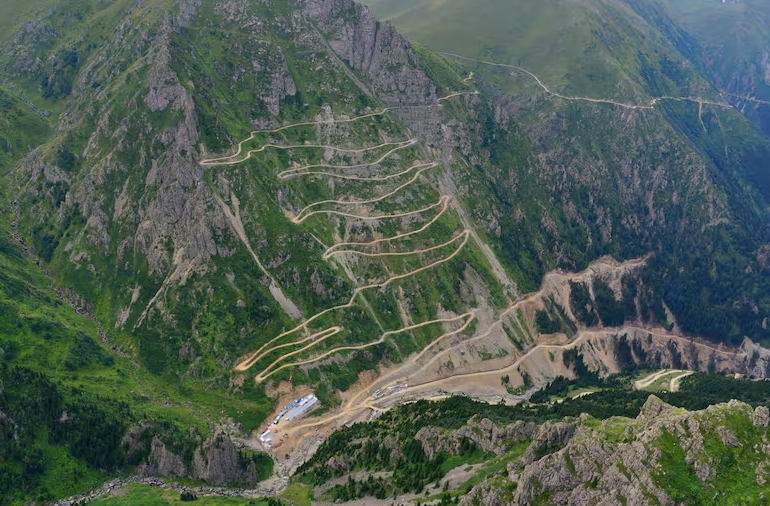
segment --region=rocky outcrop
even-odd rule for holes
[[[242,457],[231,439],[224,433],[218,432],[197,446],[192,452],[192,458],[185,459],[185,454],[190,455],[186,447],[175,451],[157,435],[152,438],[148,455],[144,463],[137,468],[139,475],[147,477],[159,477],[171,479],[186,478],[216,486],[253,485],[259,481],[254,463]],[[123,441],[128,446],[136,446],[136,440],[141,437],[141,431],[131,431],[129,437],[130,441]]]
[[[484,418],[479,420],[473,419],[464,426],[451,433],[432,426],[424,427],[415,435],[415,439],[421,442],[424,451],[431,460],[436,454],[444,452],[449,455],[459,455],[463,446],[463,441],[469,441],[477,448],[487,452],[492,452],[501,456],[510,445],[526,441],[532,438],[538,428],[534,423],[519,421],[501,428],[489,419]]]
[[[167,478],[184,478],[188,476],[188,471],[181,457],[168,449],[166,445],[156,436],[152,438],[150,453],[147,459],[147,463],[142,470],[142,474],[146,476],[159,476]]]
[[[636,419],[640,421],[650,421],[654,420],[660,416],[673,410],[673,407],[663,401],[655,395],[650,395],[641,410]]]
[[[333,456],[325,463],[329,468],[334,471],[341,471],[346,472],[351,469],[350,458],[347,456]]]
[[[766,406],[758,406],[752,415],[752,422],[755,427],[766,427],[770,426],[770,409]]]
[[[193,478],[215,485],[226,485],[236,483],[250,485],[256,483],[257,477],[255,467],[251,461],[242,466],[239,457],[232,441],[223,434],[216,434],[211,438],[207,440],[199,447],[194,452],[190,473]]]
[[[421,443],[424,452],[429,459],[433,459],[438,453],[444,452],[450,455],[454,455],[459,453],[459,442],[447,432],[435,427],[428,426],[420,429],[415,436],[415,439]]]
[[[748,338],[745,338],[741,345],[740,349],[745,355],[745,373],[750,376],[758,378],[770,378],[770,350],[755,343]]]
[[[316,22],[324,34],[330,37],[330,46],[350,67],[363,73],[374,83],[382,99],[389,103],[432,104],[437,100],[436,87],[423,71],[419,69],[420,61],[408,42],[390,24],[378,22],[368,8],[349,0],[306,0],[303,5],[303,11]]]
[[[546,422],[538,427],[531,444],[519,462],[524,465],[528,464],[535,461],[543,455],[551,452],[565,445],[571,440],[575,433],[576,429],[576,425],[572,423],[557,422],[557,423]]]
[[[673,408],[654,396],[650,396],[638,418],[634,420],[610,418],[597,427],[582,418],[574,422],[544,423],[533,436],[531,444],[523,456],[509,464],[507,478],[502,483],[499,477],[490,478],[470,491],[460,503],[467,506],[480,504],[509,505],[525,505],[544,500],[543,504],[568,504],[574,506],[594,504],[643,506],[652,503],[671,505],[675,504],[668,492],[674,485],[661,479],[670,470],[660,458],[683,454],[684,463],[706,488],[724,470],[723,453],[714,453],[714,448],[723,448],[727,451],[741,451],[741,468],[746,472],[754,472],[757,484],[763,485],[770,480],[770,462],[767,427],[770,422],[770,411],[765,407],[751,409],[748,405],[735,401],[710,407],[703,411],[693,412]],[[751,422],[760,430],[745,433],[745,422]],[[514,489],[512,500],[503,500],[503,491]],[[751,451],[738,450],[752,444]]]

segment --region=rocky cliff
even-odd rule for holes
[[[704,411],[692,412],[676,409],[651,396],[635,420],[611,418],[596,426],[579,421],[563,425],[542,425],[525,455],[510,463],[504,476],[492,478],[473,488],[460,503],[464,505],[568,504],[573,505],[604,504],[608,505],[695,504],[701,499],[715,497],[726,504],[745,494],[760,501],[767,499],[766,485],[770,463],[770,434],[768,430],[768,407],[762,406],[754,409],[740,402],[731,402],[710,407]],[[740,483],[734,483],[735,473],[741,473]],[[506,493],[512,487],[512,497]]]
[[[265,477],[258,476],[254,462],[248,458],[243,449],[238,449],[230,437],[224,432],[216,431],[213,435],[203,441],[192,438],[181,446],[176,442],[178,449],[169,447],[159,435],[154,435],[149,444],[149,449],[143,449],[148,454],[136,470],[140,475],[148,477],[154,476],[172,479],[184,478],[201,481],[211,485],[222,486],[252,486]],[[126,439],[124,444],[133,448],[134,452],[142,451],[140,441],[143,431],[151,428],[145,427],[140,430],[134,430]]]

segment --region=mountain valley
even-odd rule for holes
[[[698,504],[716,490],[724,503],[762,504],[761,486],[769,479],[765,379],[770,377],[770,203],[767,47],[769,8],[753,0],[731,4],[690,0],[480,1],[372,1],[372,10],[349,0],[37,0],[0,6],[0,201],[1,321],[0,420],[6,446],[0,454],[0,501],[43,504],[74,495],[85,501],[121,500],[112,489],[88,496],[110,478],[149,503],[214,485],[223,504],[289,502],[381,499],[420,504],[431,483],[454,476],[428,500],[480,504],[588,504],[605,496],[606,504]],[[630,375],[669,369],[678,371],[652,382],[660,399],[631,388]],[[305,418],[279,417],[290,401],[312,394],[319,401]],[[508,438],[500,445],[450,434],[475,424]],[[423,439],[392,427],[457,409],[456,417],[423,424]],[[441,454],[441,474],[406,484]],[[669,471],[691,485],[681,497],[667,485]],[[542,396],[568,383],[585,397]],[[756,472],[732,488],[724,484],[744,466]],[[146,484],[160,479],[169,488],[160,499]],[[703,387],[707,405],[684,400]],[[602,463],[586,463],[599,451]]]

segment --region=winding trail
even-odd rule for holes
[[[319,318],[333,311],[352,307],[357,296],[364,290],[375,288],[383,288],[395,281],[409,277],[449,261],[457,255],[467,243],[469,236],[468,231],[464,231],[455,238],[453,242],[458,238],[462,237],[463,239],[459,247],[448,256],[409,272],[403,274],[392,276],[381,283],[371,284],[357,288],[347,303],[323,310],[292,329],[284,332],[266,343],[259,349],[237,365],[234,370],[244,371],[250,368],[256,362],[255,358],[264,355],[260,355],[262,351],[276,341],[293,333],[303,329],[307,330],[308,325]],[[316,362],[319,358],[312,360]]]
[[[394,195],[405,188],[409,186],[417,180],[423,172],[437,166],[437,163],[420,168],[410,180],[387,193],[372,199],[356,201],[344,200],[327,200],[316,202],[305,207],[291,221],[296,224],[301,223],[311,216],[318,213],[322,213],[325,211],[314,211],[306,213],[309,209],[326,204],[331,204],[347,206],[352,205],[363,205],[377,203]]]
[[[374,146],[355,149],[341,148],[326,144],[279,144],[267,143],[257,148],[244,151],[245,144],[255,139],[257,135],[275,133],[299,127],[346,123],[382,115],[391,110],[413,107],[430,107],[441,106],[441,102],[459,96],[479,93],[475,90],[455,92],[437,99],[435,104],[412,106],[393,106],[374,112],[350,118],[303,122],[270,129],[252,131],[247,138],[238,143],[236,152],[230,155],[200,160],[200,166],[207,167],[236,165],[269,148],[281,150],[308,149],[322,149],[345,153],[360,154],[390,147],[388,151],[372,162],[345,165],[313,164],[282,171],[276,176],[281,180],[304,176],[323,176],[332,178],[370,182],[384,182],[414,172],[411,179],[379,197],[365,200],[327,200],[311,203],[290,220],[298,225],[312,216],[323,214],[370,221],[413,216],[440,207],[440,212],[418,229],[367,242],[345,242],[332,245],[321,255],[323,260],[345,253],[371,258],[418,255],[448,247],[461,239],[459,246],[448,256],[403,274],[391,276],[383,282],[369,284],[356,288],[347,303],[323,310],[289,330],[277,335],[235,366],[235,370],[245,371],[269,354],[279,350],[307,343],[301,348],[284,354],[275,360],[257,375],[256,380],[261,382],[282,369],[314,362],[339,351],[363,349],[383,342],[389,336],[434,323],[447,322],[468,317],[461,330],[465,329],[475,317],[475,313],[467,313],[456,318],[429,321],[385,332],[375,341],[367,344],[337,348],[307,360],[278,365],[289,358],[306,351],[342,331],[343,327],[333,326],[313,333],[298,340],[275,345],[276,342],[299,331],[309,332],[308,325],[333,311],[352,307],[356,299],[364,290],[376,288],[382,289],[395,281],[409,277],[449,261],[463,250],[471,234],[471,230],[467,228],[448,241],[441,244],[405,252],[368,252],[346,249],[357,246],[366,247],[402,239],[425,231],[446,213],[451,197],[443,194],[437,203],[419,210],[368,216],[334,210],[316,210],[315,208],[328,204],[343,206],[376,204],[396,194],[416,182],[424,172],[438,166],[436,162],[416,163],[402,171],[384,176],[367,177],[314,169],[319,168],[347,170],[374,166],[382,162],[397,151],[419,144],[418,140],[414,138],[398,142],[387,142]],[[294,318],[302,317],[300,311],[284,296],[277,284],[252,249],[240,219],[237,199],[233,193],[234,212],[215,191],[216,200],[257,265],[270,281],[270,291],[287,313]],[[443,334],[436,342],[456,332]]]
[[[581,101],[604,104],[608,104],[632,110],[652,110],[658,102],[665,100],[694,102],[699,104],[700,109],[704,105],[709,105],[724,108],[735,109],[735,107],[727,102],[716,102],[711,100],[698,97],[676,97],[664,96],[652,98],[649,105],[633,104],[620,102],[610,99],[602,99],[580,96],[567,96],[551,90],[539,79],[539,77],[530,71],[518,66],[482,60],[466,57],[454,53],[442,52],[440,54],[485,65],[509,68],[520,71],[528,75],[535,80],[538,85],[549,95],[568,101]],[[720,91],[720,95],[725,95],[732,96],[738,99],[758,103],[770,105],[770,102]]]
[[[363,254],[355,250],[343,250],[338,248],[354,246],[362,246],[367,247],[382,243],[400,239],[423,232],[427,229],[441,217],[445,213],[448,208],[448,204],[451,199],[448,195],[442,195],[438,202],[426,208],[414,211],[412,215],[420,214],[426,211],[434,208],[440,205],[441,209],[439,213],[424,225],[416,230],[404,233],[399,233],[394,236],[377,239],[367,242],[344,242],[338,243],[330,247],[323,253],[322,257],[324,260],[338,254],[348,253],[353,254]]]
[[[308,165],[297,168],[284,171],[278,174],[278,179],[285,179],[299,175],[304,175],[307,169],[314,168],[348,169],[363,168],[377,165],[389,157],[395,152],[417,144],[419,143],[415,138],[396,143],[385,143],[378,146],[356,150],[346,150],[349,152],[361,153],[383,147],[387,145],[392,145],[396,147],[387,152],[379,158],[371,162],[349,165],[340,165],[318,164]],[[311,147],[306,145],[303,147]]]
[[[669,387],[669,392],[678,392],[680,388],[680,384],[682,379],[695,373],[692,371],[687,371],[671,379]]]
[[[659,379],[665,376],[675,373],[682,372],[681,370],[661,370],[656,372],[655,372],[642,379],[635,381],[634,386],[637,390],[642,390],[640,389],[646,388],[653,384]]]
[[[439,342],[444,336],[435,340],[403,366],[380,378],[375,383],[356,395],[351,401],[351,405],[360,400],[361,396],[366,394],[376,387],[385,388],[399,383],[407,375],[412,376],[422,373],[438,361],[444,355],[450,351],[449,349],[441,351],[435,355],[417,369],[412,369],[428,350]],[[508,315],[520,309],[526,304],[542,296],[542,291],[538,291],[519,298],[500,314],[496,320],[490,324],[484,332],[464,340],[462,344],[469,344],[483,339],[490,336],[495,329],[501,326]],[[548,346],[568,348],[576,344],[580,339],[564,345],[537,345],[514,362],[511,366],[501,369],[468,374],[475,375],[480,375],[496,373],[518,366],[524,358],[528,356],[537,349]],[[635,268],[645,264],[646,257],[633,260],[624,263],[631,268]],[[459,377],[465,375],[454,375],[449,378],[440,378],[435,382],[442,382],[452,378]],[[407,390],[432,384],[430,383],[412,385]],[[580,335],[585,336],[585,332]]]
[[[200,166],[208,167],[237,164],[249,159],[253,153],[258,153],[269,147],[280,149],[307,148],[321,148],[347,152],[355,152],[359,153],[382,147],[388,143],[378,146],[353,150],[348,150],[328,145],[309,145],[305,144],[288,146],[284,145],[266,144],[259,148],[248,151],[244,158],[238,159],[243,151],[243,145],[253,140],[257,135],[262,134],[276,133],[296,127],[341,124],[355,122],[368,118],[383,115],[391,111],[400,109],[432,107],[440,106],[442,101],[458,96],[467,95],[478,95],[478,91],[455,92],[437,99],[435,104],[390,106],[374,112],[350,118],[313,121],[295,123],[275,128],[251,131],[249,137],[239,142],[237,150],[233,155],[204,159],[199,162]],[[416,144],[416,139],[410,139],[407,143]],[[353,168],[357,166],[346,166],[341,168]]]
[[[643,105],[623,103],[609,99],[597,99],[588,97],[574,96],[566,96],[550,90],[535,74],[523,68],[517,66],[475,59],[466,57],[454,53],[444,52],[440,52],[444,55],[481,64],[514,69],[525,73],[534,79],[537,83],[546,93],[564,100],[573,101],[584,101],[596,103],[609,104],[628,109],[653,109],[652,105]]]
[[[415,164],[408,168],[400,172],[383,176],[364,177],[352,175],[341,174],[332,172],[316,171],[299,172],[291,174],[285,174],[286,170],[277,176],[282,179],[286,179],[294,177],[307,176],[327,176],[334,179],[353,180],[367,182],[381,182],[396,178],[409,173],[415,169],[420,169],[424,167],[432,167],[438,165],[434,162],[426,163]],[[375,162],[370,165],[374,165],[379,162]],[[344,168],[351,168],[350,165]],[[306,169],[306,166],[301,169]]]
[[[239,145],[239,149],[237,153],[230,156],[217,159],[210,159],[200,162],[200,164],[207,167],[212,166],[218,166],[233,165],[241,163],[251,158],[253,154],[262,152],[268,148],[272,148],[282,150],[303,149],[324,149],[347,153],[354,153],[358,154],[374,150],[388,146],[397,146],[397,149],[416,144],[417,139],[411,139],[404,141],[383,143],[379,145],[357,149],[341,148],[325,144],[299,144],[295,145],[267,144],[255,149],[247,151],[245,157],[240,158],[242,142]],[[390,151],[379,160],[373,163],[338,167],[339,168],[348,168],[363,167],[376,164],[383,160],[395,150]],[[290,171],[286,171],[283,173],[315,167],[335,167],[322,164],[312,165]]]
[[[387,337],[397,334],[413,330],[437,323],[447,323],[456,321],[467,318],[464,324],[456,330],[446,333],[442,337],[456,334],[465,330],[475,318],[474,312],[470,312],[453,318],[446,318],[427,321],[401,328],[401,329],[384,332],[378,339],[372,342],[360,345],[345,346],[332,349],[325,352],[319,356],[303,361],[285,364],[275,370],[268,372],[275,364],[294,354],[300,353],[310,346],[304,348],[293,353],[285,355],[271,364],[256,376],[255,380],[259,383],[283,369],[291,367],[313,363],[326,357],[342,351],[359,350],[365,349],[383,343]]]

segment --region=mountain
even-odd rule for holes
[[[91,480],[13,482],[3,490],[12,500],[42,502],[88,488],[96,480],[125,473],[226,485],[247,484],[263,492],[280,486],[333,429],[409,400],[461,393],[487,399],[522,400],[558,376],[579,377],[585,368],[603,376],[642,365],[768,377],[770,294],[768,141],[762,121],[761,57],[736,68],[709,57],[724,40],[684,22],[705,23],[683,3],[614,0],[483,2],[471,9],[463,2],[380,3],[378,9],[397,7],[394,23],[422,45],[414,45],[364,7],[349,0],[36,0],[0,6],[0,160],[3,261],[11,274],[3,276],[3,382],[30,383],[29,397],[55,392],[27,412],[22,397],[7,397],[0,406],[6,442],[19,435],[42,443],[42,476],[61,474],[54,454],[66,454]],[[85,439],[83,454],[57,430],[73,412],[83,414],[93,406],[111,436],[102,446]],[[292,424],[278,416],[290,401],[312,393],[319,401],[312,422]],[[282,448],[263,446],[255,436],[276,419],[275,435],[288,434]],[[768,9],[752,2],[724,19],[734,24]],[[17,446],[7,476],[20,476],[28,455]],[[40,326],[29,322],[27,305],[51,316]],[[273,468],[262,452],[270,449],[278,477],[268,484],[257,485]],[[763,33],[758,24],[749,36],[760,48]],[[109,463],[88,460],[93,452],[111,456]],[[745,68],[754,69],[741,84],[731,84]],[[734,7],[705,4],[701,13]],[[488,18],[501,26],[481,29]]]
[[[763,125],[763,55],[759,50],[766,33],[767,6],[760,2],[729,3],[680,0],[670,2],[606,0],[531,2],[506,2],[490,0],[472,4],[458,1],[402,3],[388,0],[371,1],[372,8],[418,44],[457,55],[501,94],[544,165],[537,173],[555,173],[560,186],[550,185],[552,201],[563,202],[562,217],[580,216],[574,227],[560,227],[562,220],[553,220],[561,238],[583,222],[600,230],[570,236],[567,245],[583,240],[578,251],[557,251],[557,266],[573,269],[581,264],[583,250],[591,257],[606,252],[618,257],[656,251],[653,284],[684,330],[722,341],[763,334],[764,318],[755,320],[754,330],[736,330],[753,319],[748,313],[761,313],[759,299],[747,305],[723,294],[741,292],[752,286],[766,293],[761,280],[748,281],[763,266],[744,264],[739,273],[736,262],[760,260],[766,248],[768,183],[766,166],[767,140]],[[698,199],[711,194],[708,214],[689,207],[693,198],[678,199],[683,194],[669,183],[644,189],[641,185],[655,180],[652,172],[637,178],[636,168],[648,163],[663,171],[657,160],[627,157],[635,149],[649,153],[637,143],[645,133],[681,140],[702,164],[703,176],[689,175],[687,188],[710,179],[720,190],[701,188]],[[646,192],[647,198],[636,202],[637,210],[651,204],[643,221],[629,218],[635,212],[625,206],[616,219],[611,210]],[[692,234],[677,225],[708,216],[694,230],[705,246],[688,245]],[[650,137],[642,144],[672,160],[679,157]],[[723,253],[701,259],[704,248]],[[647,123],[649,105],[653,108],[656,123]],[[655,202],[667,201],[667,205],[656,215]],[[594,210],[592,214],[580,215],[584,207]],[[618,153],[607,152],[613,145],[622,149]],[[601,139],[613,139],[610,148]],[[644,125],[633,121],[645,117]]]
[[[718,504],[761,504],[767,500],[768,406],[754,407],[738,400],[710,405],[697,399],[696,391],[717,401],[732,380],[724,379],[714,384],[703,374],[683,379],[681,394],[662,394],[672,403],[686,402],[689,409],[672,406],[654,395],[638,392],[636,396],[618,386],[549,403],[526,406],[483,405],[458,396],[439,402],[420,402],[399,407],[372,422],[342,429],[323,444],[314,457],[299,469],[296,480],[312,487],[317,500],[344,502],[367,496],[392,498],[398,505],[413,502],[472,505],[564,504],[702,504],[710,500]],[[767,403],[767,385],[759,386],[765,393],[753,398]]]

